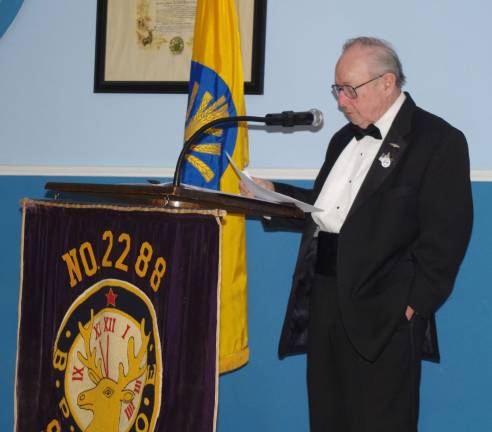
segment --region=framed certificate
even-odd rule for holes
[[[97,15],[94,92],[119,93],[187,93],[191,60],[196,0],[98,0]],[[241,40],[245,86],[245,94],[263,94],[266,15],[266,0],[236,0],[239,22]]]

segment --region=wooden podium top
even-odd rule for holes
[[[64,183],[50,182],[45,185],[45,189],[51,191],[58,197],[74,199],[78,196],[88,196],[95,197],[101,202],[116,202],[126,204],[138,204],[159,207],[194,209],[223,209],[230,213],[236,213],[251,216],[272,216],[292,218],[304,218],[304,212],[293,204],[289,203],[276,204],[261,200],[248,198],[238,195],[225,194],[220,192],[199,190],[188,188],[184,185],[177,186],[169,185],[139,184],[99,184],[77,183]]]

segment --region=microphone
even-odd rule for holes
[[[312,109],[305,112],[301,112],[285,111],[281,113],[273,113],[265,115],[265,121],[266,125],[271,126],[277,126],[290,127],[302,125],[312,126],[316,128],[322,125],[323,121],[323,115],[321,111],[317,109]]]
[[[184,144],[177,161],[173,182],[173,187],[179,187],[181,183],[181,174],[186,154],[194,143],[195,144],[207,130],[217,125],[224,127],[228,124],[243,122],[255,122],[264,123],[269,126],[276,126],[291,127],[301,125],[311,126],[316,128],[322,125],[323,121],[323,117],[322,112],[316,109],[311,109],[310,111],[304,112],[285,111],[278,114],[268,114],[264,117],[252,116],[238,116],[217,118],[202,125]]]

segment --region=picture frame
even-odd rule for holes
[[[94,93],[188,93],[189,71],[191,60],[195,0],[170,1],[144,0],[98,0],[97,8],[94,85]],[[240,28],[244,70],[245,94],[263,94],[266,20],[267,0],[236,0]],[[152,13],[155,18],[154,22],[148,22]],[[170,37],[173,33],[178,36]]]

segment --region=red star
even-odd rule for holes
[[[108,292],[105,295],[107,299],[107,306],[111,305],[112,306],[116,307],[116,298],[119,296],[113,292],[111,287]]]

